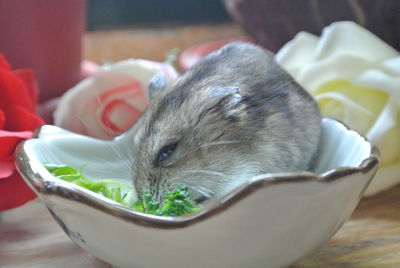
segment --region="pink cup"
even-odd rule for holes
[[[40,91],[39,100],[42,102],[59,96],[66,90],[71,87],[79,81],[81,77],[81,39],[85,23],[85,0],[18,0],[14,1],[6,0],[0,0],[0,53],[3,53],[10,62],[14,68],[30,68],[34,70],[39,85]]]

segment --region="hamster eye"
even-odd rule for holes
[[[156,159],[156,166],[159,166],[162,162],[166,160],[175,152],[177,145],[177,143],[170,143],[172,144],[168,144],[162,147],[158,153]]]

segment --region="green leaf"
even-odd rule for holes
[[[62,175],[56,176],[59,178],[65,181],[72,182],[73,182],[80,179],[82,177],[78,174],[70,174],[66,175]]]
[[[186,186],[179,186],[175,191],[168,193],[164,198],[162,207],[160,203],[152,199],[152,193],[148,190],[144,191],[143,196],[143,200],[139,200],[133,201],[134,193],[133,188],[131,185],[114,180],[92,180],[87,178],[82,175],[83,165],[78,172],[78,170],[72,167],[65,165],[60,165],[45,163],[44,165],[49,172],[56,177],[63,180],[77,185],[93,192],[103,195],[103,196],[123,205],[131,208],[137,211],[160,216],[180,216],[185,215],[199,211],[202,207],[196,207],[191,199],[190,201],[189,188]]]

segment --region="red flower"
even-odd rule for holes
[[[32,133],[36,128],[44,123],[42,119],[35,114],[36,107],[37,91],[33,74],[31,70],[11,70],[11,66],[0,53],[0,211],[16,207],[21,205],[35,197],[35,195],[25,183],[16,170],[14,160],[14,152],[16,147],[20,141],[32,137]]]

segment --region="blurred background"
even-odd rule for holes
[[[215,0],[170,0],[166,1],[162,0],[135,1],[123,0],[117,1],[101,0],[88,0],[87,5],[86,33],[83,40],[84,58],[97,62],[119,60],[130,57],[138,57],[161,61],[165,60],[166,53],[175,48],[181,51],[192,45],[214,40],[235,37],[243,35],[241,28],[233,22],[225,8],[223,1]]]
[[[200,1],[196,0],[146,0],[148,1],[128,0],[111,1],[107,0],[88,0],[88,7],[87,28],[89,31],[117,27],[129,26],[135,24],[182,23],[195,24],[209,22],[230,22],[231,20],[225,9],[222,1],[216,0],[204,0]]]
[[[328,25],[335,21],[352,20],[371,31],[396,48],[400,49],[400,4],[399,0],[200,0],[157,0],[137,1],[121,0],[117,1],[101,0],[88,0],[87,19],[87,27],[88,33],[85,42],[86,49],[84,55],[95,61],[100,56],[121,59],[122,55],[104,55],[102,51],[102,45],[94,32],[123,28],[132,30],[122,42],[141,41],[147,45],[147,49],[143,49],[141,44],[133,44],[132,51],[128,52],[125,48],[120,53],[130,53],[157,60],[162,60],[163,53],[174,46],[179,47],[181,51],[191,45],[218,39],[241,36],[246,32],[256,42],[271,50],[276,51],[299,31],[306,31],[319,35],[323,27]],[[94,42],[99,46],[96,50],[90,44]],[[159,42],[157,45],[151,41]]]
[[[323,28],[335,21],[352,20],[371,31],[396,48],[400,49],[400,1],[396,0],[234,0],[151,0],[144,1],[134,0],[26,0],[14,1],[0,0],[0,52],[5,54],[15,68],[33,68],[38,78],[41,90],[40,101],[49,100],[60,95],[88,74],[94,67],[91,63],[100,64],[130,58],[142,58],[163,62],[170,51],[180,52],[176,67],[184,72],[195,60],[231,40],[242,39],[250,40],[275,52],[300,31],[306,31],[319,35]]]

